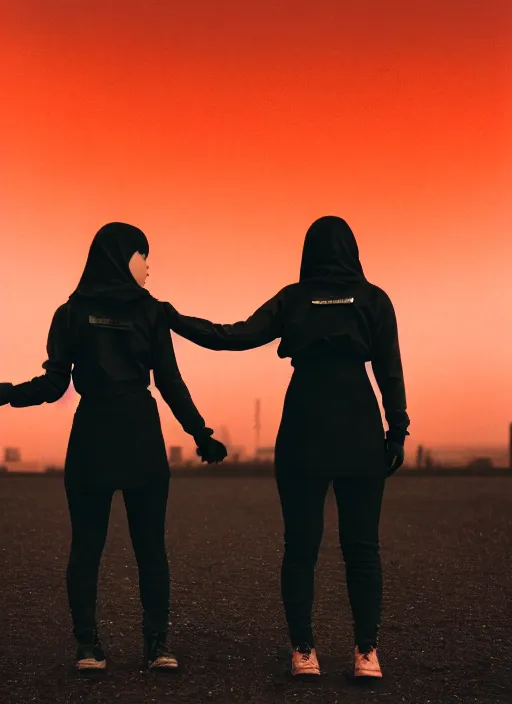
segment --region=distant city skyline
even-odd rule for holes
[[[405,460],[408,465],[415,465],[418,446],[422,445],[425,451],[429,451],[432,455],[433,462],[451,462],[458,464],[480,458],[490,458],[495,466],[508,466],[509,460],[509,447],[505,445],[482,444],[476,443],[465,445],[450,444],[438,445],[423,443],[411,444],[407,446]],[[55,455],[47,456],[25,454],[22,448],[13,448],[21,450],[21,465],[32,465],[43,468],[45,466],[64,466],[64,455],[60,456]],[[241,454],[242,462],[254,458],[254,449],[235,443],[231,443],[232,450],[231,455]],[[197,460],[194,445],[184,446],[173,442],[172,447],[182,447],[182,456],[184,461]],[[0,465],[2,465],[4,457],[4,449],[13,445],[6,445],[0,448]],[[263,454],[267,454],[268,447],[273,447],[273,444],[259,446],[264,450]],[[170,449],[171,445],[166,448]]]

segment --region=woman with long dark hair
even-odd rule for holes
[[[278,354],[281,358],[290,357],[294,371],[287,391],[275,451],[275,472],[284,521],[284,550],[281,579],[283,603],[292,646],[292,675],[320,674],[311,621],[315,567],[323,533],[325,496],[332,481],[338,509],[340,544],[346,568],[347,588],[354,621],[355,659],[354,676],[382,677],[377,654],[377,642],[381,615],[382,583],[379,538],[379,521],[386,478],[400,467],[404,458],[403,446],[409,424],[395,312],[388,294],[365,279],[354,234],[343,219],[327,215],[314,222],[305,236],[299,282],[285,287],[245,321],[223,325],[180,314],[169,304],[165,304],[170,328],[191,341],[212,350],[249,350],[281,337]],[[382,397],[388,429],[385,434],[378,403],[364,366],[370,360]]]
[[[131,539],[138,565],[140,595],[143,611],[144,658],[148,667],[172,669],[179,667],[168,646],[169,588],[169,569],[165,543],[165,521],[170,474],[156,401],[148,389],[152,369],[156,386],[185,431],[193,436],[202,460],[210,463],[222,461],[226,455],[225,446],[211,437],[212,433],[197,410],[179,371],[163,307],[144,287],[148,272],[147,259],[149,246],[146,236],[138,228],[122,223],[111,223],[101,228],[92,242],[84,271],[77,288],[66,303],[57,309],[50,328],[47,347],[48,360],[43,364],[45,374],[22,384],[0,384],[0,405],[23,407],[54,402],[64,395],[72,379],[81,399],[75,414],[65,461],[65,485],[71,521],[72,540],[67,573],[67,588],[77,650],[76,661],[79,669],[100,669],[107,665],[99,637],[95,617],[99,565],[106,537],[113,494],[118,489],[123,491]]]

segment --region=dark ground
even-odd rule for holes
[[[295,681],[286,674],[289,662],[287,634],[279,594],[279,574],[282,551],[282,521],[274,481],[268,478],[175,478],[171,481],[167,543],[171,564],[173,649],[181,664],[181,673],[144,673],[140,666],[139,608],[136,564],[130,546],[121,495],[115,495],[100,581],[100,623],[110,669],[94,676],[76,674],[65,587],[65,573],[69,544],[69,523],[61,477],[5,477],[0,480],[0,605],[2,617],[0,637],[0,701],[4,704],[86,702],[101,704],[119,701],[124,704],[230,702],[262,704],[269,702],[325,703],[376,702],[423,704],[453,702],[512,703],[512,566],[512,482],[510,478],[452,478],[394,477],[387,485],[381,524],[381,540],[385,587],[379,655],[385,678],[379,683],[363,687],[349,680],[353,654],[351,624],[337,539],[335,507],[332,492],[327,498],[325,534],[317,568],[315,624],[318,654],[324,675],[313,682]]]

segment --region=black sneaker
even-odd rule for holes
[[[105,655],[97,634],[96,634],[90,642],[79,643],[76,654],[76,665],[79,670],[87,670],[106,669],[106,662]]]
[[[146,664],[149,669],[158,669],[174,670],[178,668],[178,662],[176,658],[170,651],[166,641],[166,633],[160,633],[158,634],[151,634],[145,637],[144,659]]]

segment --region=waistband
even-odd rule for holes
[[[118,401],[128,401],[132,399],[154,399],[148,387],[144,386],[139,383],[135,384],[127,383],[120,385],[115,385],[98,390],[91,391],[81,394],[80,405],[86,405],[110,403]]]
[[[365,364],[366,360],[359,356],[347,354],[343,354],[339,352],[325,352],[315,354],[296,356],[291,359],[291,363],[296,371],[307,369],[308,370],[319,370],[328,369],[332,371],[334,369],[355,371],[356,370],[362,370],[366,372]]]

